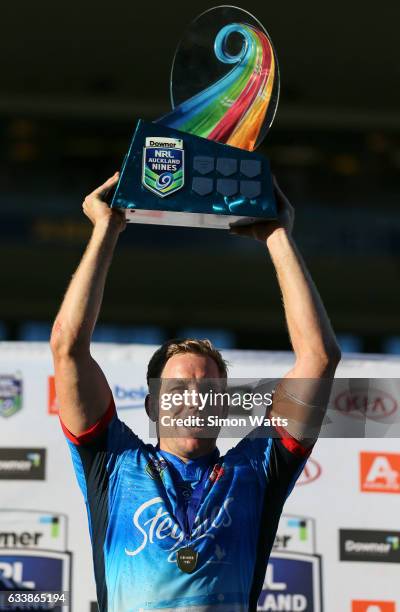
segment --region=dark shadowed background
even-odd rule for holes
[[[169,110],[169,73],[174,51],[187,23],[215,2],[82,2],[58,3],[44,0],[9,4],[2,16],[1,54],[0,139],[2,162],[0,169],[0,256],[1,260],[0,339],[46,339],[65,289],[90,233],[90,225],[80,211],[83,197],[120,167],[138,117],[155,119]],[[276,48],[281,69],[281,99],[274,126],[260,150],[270,158],[274,173],[296,208],[295,236],[322,295],[344,351],[400,353],[399,309],[400,217],[399,211],[400,109],[398,30],[400,11],[396,2],[283,2],[239,2],[266,26]],[[220,231],[132,225],[122,235],[109,277],[96,340],[157,342],[176,334],[209,336],[221,347],[288,349],[289,345],[273,269],[262,246]]]

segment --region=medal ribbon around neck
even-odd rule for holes
[[[191,573],[196,569],[198,560],[198,553],[191,545],[191,535],[196,516],[203,499],[205,491],[211,487],[216,481],[214,475],[216,471],[216,464],[204,471],[199,481],[193,489],[192,494],[188,502],[186,512],[184,508],[186,503],[182,499],[178,499],[178,504],[175,511],[175,517],[184,535],[185,546],[177,551],[177,565],[184,573]]]

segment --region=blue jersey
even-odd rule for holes
[[[99,608],[101,612],[136,612],[148,610],[164,612],[255,612],[283,505],[303,468],[309,452],[287,434],[277,437],[247,436],[221,458],[218,452],[185,463],[176,457],[142,441],[119,419],[112,401],[109,409],[94,427],[76,438],[63,427],[69,443],[76,475],[86,503],[92,547]],[[197,566],[191,574],[183,572],[177,565],[177,551],[187,546],[187,536],[180,526],[177,509],[185,507],[196,484],[203,479],[207,470],[207,483],[190,534],[190,545],[198,555]]]

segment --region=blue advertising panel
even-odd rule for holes
[[[292,552],[274,552],[270,558],[266,572],[263,588],[258,603],[257,610],[261,612],[283,611],[290,610],[294,612],[322,612],[321,589],[321,561],[319,556]]]

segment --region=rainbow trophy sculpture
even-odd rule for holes
[[[222,6],[206,11],[191,24],[176,51],[171,73],[171,91],[172,111],[153,122],[139,120],[121,171],[120,179],[110,205],[125,211],[127,221],[131,222],[216,228],[227,228],[231,225],[251,223],[258,220],[276,218],[276,209],[268,160],[254,151],[264,138],[275,116],[279,95],[279,69],[271,40],[262,25],[250,14],[239,8]]]

